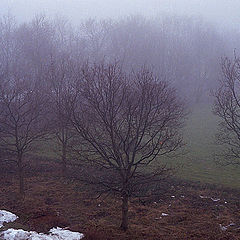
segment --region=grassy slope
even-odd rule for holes
[[[210,105],[201,105],[194,106],[187,122],[184,134],[185,141],[187,145],[188,154],[178,159],[168,159],[167,161],[174,165],[181,165],[180,169],[177,173],[176,177],[186,180],[197,181],[204,183],[223,185],[224,187],[240,188],[240,166],[230,166],[224,167],[217,165],[214,161],[212,154],[217,151],[217,147],[214,143],[214,136],[216,132],[218,119],[212,114]],[[56,152],[57,144],[52,140],[41,144],[41,148],[34,154],[42,159],[51,159],[56,161],[60,161],[60,156]]]
[[[218,146],[214,145],[214,136],[216,132],[217,128],[217,123],[218,119],[212,114],[211,110],[211,106],[205,105],[200,105],[194,107],[190,116],[188,120],[185,132],[185,140],[188,145],[189,154],[181,160],[184,166],[178,174],[178,176],[184,179],[189,180],[199,181],[203,183],[217,184],[229,187],[240,188],[240,167],[233,166],[229,166],[225,167],[217,165],[214,161],[212,154],[218,150]]]

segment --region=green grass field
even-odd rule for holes
[[[188,153],[185,155],[176,159],[171,159],[167,158],[167,161],[174,166],[180,166],[175,177],[185,180],[195,181],[196,182],[213,184],[225,187],[236,188],[240,188],[240,166],[220,166],[214,162],[213,153],[217,151],[219,147],[214,143],[214,139],[217,128],[218,118],[211,113],[211,105],[202,104],[194,107],[191,111],[184,130],[184,136]],[[56,143],[52,140],[41,144],[40,148],[34,155],[43,159],[50,159],[55,161],[59,161],[60,157],[56,152]]]
[[[240,188],[240,166],[221,166],[215,163],[214,159],[213,154],[219,150],[219,146],[214,143],[215,139],[215,134],[217,130],[218,121],[217,117],[212,114],[211,110],[211,105],[198,105],[193,108],[188,120],[186,126],[184,133],[184,137],[187,144],[186,148],[189,152],[187,155],[178,160],[178,162],[184,165],[178,172],[176,176],[186,180],[198,181],[204,183],[215,184],[233,188]]]

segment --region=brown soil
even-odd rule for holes
[[[98,199],[93,199],[88,197],[90,193],[82,184],[75,180],[61,177],[59,167],[55,163],[43,164],[39,164],[27,169],[26,180],[26,193],[24,199],[20,199],[17,193],[18,189],[18,183],[14,174],[7,169],[0,169],[0,209],[8,210],[18,215],[19,219],[15,222],[8,225],[17,228],[23,228],[26,230],[34,230],[40,232],[46,232],[53,227],[68,227],[72,230],[81,232],[85,234],[84,240],[133,240],[137,239],[142,240],[159,240],[172,239],[187,240],[204,239],[228,240],[240,239],[240,209],[239,198],[240,194],[238,191],[205,187],[187,183],[181,183],[171,180],[163,182],[162,192],[157,196],[148,199],[144,201],[139,201],[139,199],[131,199],[129,208],[130,228],[126,233],[119,230],[120,218],[120,209],[121,201],[112,196],[105,198],[104,196]],[[229,225],[235,223],[230,226],[225,231],[221,230],[220,225],[225,226]],[[168,214],[167,216],[162,216],[162,212]],[[215,201],[218,197],[220,201]]]

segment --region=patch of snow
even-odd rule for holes
[[[170,197],[175,198],[174,194],[173,196]]]
[[[226,204],[227,204],[227,201],[223,202]]]
[[[162,213],[161,216],[168,216],[170,214]]]
[[[222,231],[226,231],[227,229],[227,227],[226,227],[221,224],[219,224],[220,228]]]
[[[10,212],[4,210],[0,210],[0,228],[4,227],[3,226],[3,223],[14,222],[18,217],[14,214]]]
[[[9,229],[5,231],[0,234],[0,238],[4,240],[12,240],[19,239],[19,240],[32,239],[33,237],[33,233],[35,232],[27,232],[21,229],[17,230],[13,229]]]
[[[221,200],[218,198],[217,199],[211,198],[211,200],[215,202],[216,202]]]
[[[23,240],[70,240],[78,240],[82,239],[84,235],[82,233],[74,232],[60,228],[52,228],[49,232],[49,234],[38,233],[33,231],[28,232],[21,229],[17,230],[13,229],[9,229],[5,231],[0,234],[0,238],[4,240],[16,240],[14,239]]]
[[[84,235],[82,233],[74,232],[60,228],[59,227],[57,228],[52,228],[49,232],[53,235],[59,236],[59,239],[65,239],[78,240],[82,238],[83,238]]]
[[[220,201],[220,199],[218,198],[214,198],[200,195],[198,196],[202,199],[210,199],[215,202]]]
[[[220,228],[222,231],[225,231],[229,228],[227,227],[235,226],[235,223],[232,222],[228,225],[224,226],[221,224],[219,224]]]

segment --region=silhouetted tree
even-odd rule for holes
[[[12,161],[16,162],[18,171],[19,181],[19,191],[21,195],[24,193],[24,157],[27,152],[31,151],[34,143],[44,137],[47,132],[47,112],[45,111],[46,107],[46,98],[42,95],[41,89],[37,89],[28,82],[20,78],[15,78],[10,80],[2,77],[0,83],[0,148],[6,153],[13,158]]]
[[[66,56],[59,57],[57,58],[53,58],[49,67],[47,80],[49,85],[49,87],[46,91],[49,97],[51,108],[49,111],[51,115],[51,124],[52,128],[51,131],[55,136],[56,142],[60,150],[58,153],[61,157],[62,173],[64,177],[67,172],[67,161],[70,144],[70,140],[73,138],[75,131],[71,124],[70,117],[68,114],[68,99],[71,92],[72,86],[72,82],[74,78],[75,71],[74,67],[74,63]]]
[[[216,159],[224,164],[240,164],[240,57],[235,56],[233,60],[226,58],[223,59],[221,64],[223,77],[222,78],[218,90],[214,93],[215,99],[213,110],[214,114],[220,118],[220,122],[217,135],[216,136],[217,143],[222,146],[221,152],[216,154]]]
[[[145,186],[158,179],[168,169],[164,167],[154,171],[147,167],[152,163],[161,161],[160,156],[174,152],[183,146],[182,138],[179,130],[182,126],[185,114],[183,102],[178,98],[174,89],[170,87],[167,83],[156,78],[151,71],[144,68],[135,73],[128,75],[124,74],[116,63],[107,65],[101,64],[102,65],[84,66],[77,89],[71,103],[72,117],[72,122],[79,136],[83,141],[79,148],[79,152],[83,157],[84,166],[82,175],[88,183],[95,184],[99,192],[112,192],[120,194],[122,201],[122,219],[121,228],[125,231],[128,227],[128,206],[129,198],[139,189],[139,185]]]

